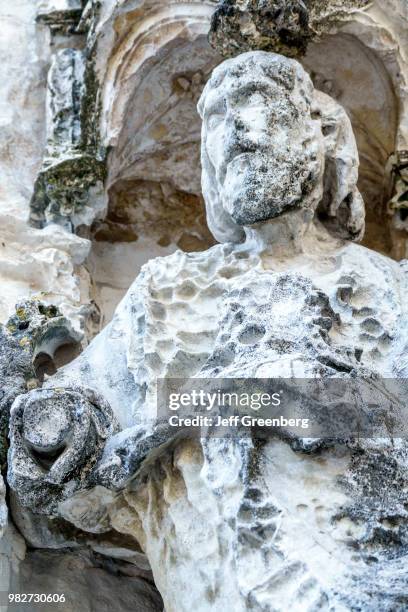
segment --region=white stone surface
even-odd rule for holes
[[[2,189],[0,195],[1,211],[23,218],[27,215],[27,204],[31,195],[34,181],[41,162],[45,138],[44,110],[46,89],[45,82],[50,54],[47,30],[35,27],[35,3],[23,0],[14,3],[3,2],[0,7],[3,30],[0,46],[1,107],[0,116],[2,135],[0,153],[0,173]]]
[[[24,221],[9,215],[2,215],[0,263],[0,277],[3,289],[0,299],[0,320],[5,321],[14,311],[15,304],[25,298],[35,296],[40,297],[43,301],[60,305],[65,314],[78,324],[78,307],[86,298],[87,286],[81,288],[80,280],[75,268],[83,262],[89,252],[90,242],[66,232],[58,226],[51,225],[43,230],[32,229]]]

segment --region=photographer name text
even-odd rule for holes
[[[227,417],[218,416],[214,417],[199,415],[191,417],[181,417],[177,415],[172,415],[169,419],[170,426],[175,427],[191,427],[195,428],[208,427],[236,427],[240,426],[247,427],[262,427],[281,428],[290,427],[304,429],[309,429],[309,419],[301,418],[287,418],[282,416],[275,418],[267,418],[245,415],[231,415]]]

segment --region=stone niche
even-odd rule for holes
[[[159,3],[147,1],[127,4],[109,10],[103,7],[94,28],[96,72],[101,84],[101,135],[108,151],[107,164],[108,213],[105,219],[95,222],[92,228],[93,248],[89,262],[94,288],[94,298],[102,313],[102,325],[109,320],[114,308],[145,261],[156,256],[169,254],[177,248],[189,251],[205,249],[213,243],[205,222],[201,195],[199,154],[201,125],[196,109],[196,102],[211,70],[221,61],[221,55],[208,43],[208,32],[212,15],[217,4],[211,0],[182,2],[171,0]],[[360,154],[360,188],[366,204],[367,226],[364,244],[397,259],[406,256],[405,209],[389,206],[393,193],[400,152],[407,149],[407,107],[405,53],[401,24],[407,17],[407,10],[398,0],[388,0],[362,7],[354,4],[338,15],[318,14],[316,32],[301,60],[317,87],[340,101],[351,118]]]
[[[408,20],[408,4],[399,0],[375,1],[360,6],[354,2],[343,15],[340,5],[339,12],[328,20],[319,19],[316,28],[318,34],[309,45],[302,62],[311,75],[317,87],[334,97],[342,104],[351,119],[360,157],[359,188],[364,198],[367,218],[366,231],[363,244],[399,260],[407,256],[405,223],[406,215],[404,195],[406,191],[401,172],[408,144],[407,47],[406,31]]]
[[[107,173],[108,211],[105,219],[95,222],[92,228],[93,247],[90,259],[90,268],[94,283],[95,299],[101,309],[102,325],[109,320],[115,307],[145,262],[150,258],[167,255],[179,248],[186,251],[201,251],[215,243],[206,225],[201,188],[200,150],[201,122],[196,107],[198,99],[211,71],[222,59],[208,43],[207,36],[214,2],[169,2],[162,3],[144,2],[144,12],[123,12],[112,20],[120,44],[113,46],[103,78],[101,123],[106,147],[110,151],[107,158]],[[101,37],[106,36],[106,23],[101,29]],[[96,66],[103,66],[97,59]]]
[[[374,249],[390,255],[397,255],[394,249],[392,232],[385,208],[390,198],[392,185],[390,180],[388,162],[395,149],[395,143],[398,127],[398,100],[389,74],[381,58],[372,50],[367,47],[355,36],[345,33],[326,36],[317,43],[311,44],[302,64],[308,69],[317,88],[332,96],[342,104],[352,121],[354,133],[356,137],[360,159],[359,187],[366,205],[366,231],[363,244]],[[384,220],[388,221],[384,227]]]

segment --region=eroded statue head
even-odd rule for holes
[[[317,211],[333,230],[349,238],[359,238],[364,228],[364,207],[356,186],[358,175],[358,154],[350,122],[341,106],[329,97],[315,90],[310,78],[298,62],[273,53],[257,51],[244,54],[224,62],[215,69],[201,96],[198,108],[203,121],[202,138],[203,191],[206,201],[209,226],[216,238],[221,241],[241,241],[243,236],[243,227],[251,226],[299,209]]]

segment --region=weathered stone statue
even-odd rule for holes
[[[148,262],[119,307],[112,322],[76,360],[47,381],[42,388],[18,397],[12,410],[9,473],[15,519],[26,538],[44,546],[74,539],[73,533],[104,534],[115,551],[114,533],[127,534],[140,544],[148,559],[168,612],[244,610],[393,610],[406,608],[408,500],[406,496],[408,455],[405,441],[367,441],[306,447],[275,438],[262,443],[252,438],[191,440],[176,436],[156,421],[156,380],[160,377],[302,377],[355,376],[360,373],[403,378],[407,372],[407,276],[405,266],[350,242],[361,237],[364,230],[364,206],[357,188],[358,156],[349,118],[333,99],[314,90],[310,79],[298,62],[267,52],[251,52],[223,62],[214,72],[201,97],[203,189],[210,229],[221,244],[199,254],[178,253]]]

